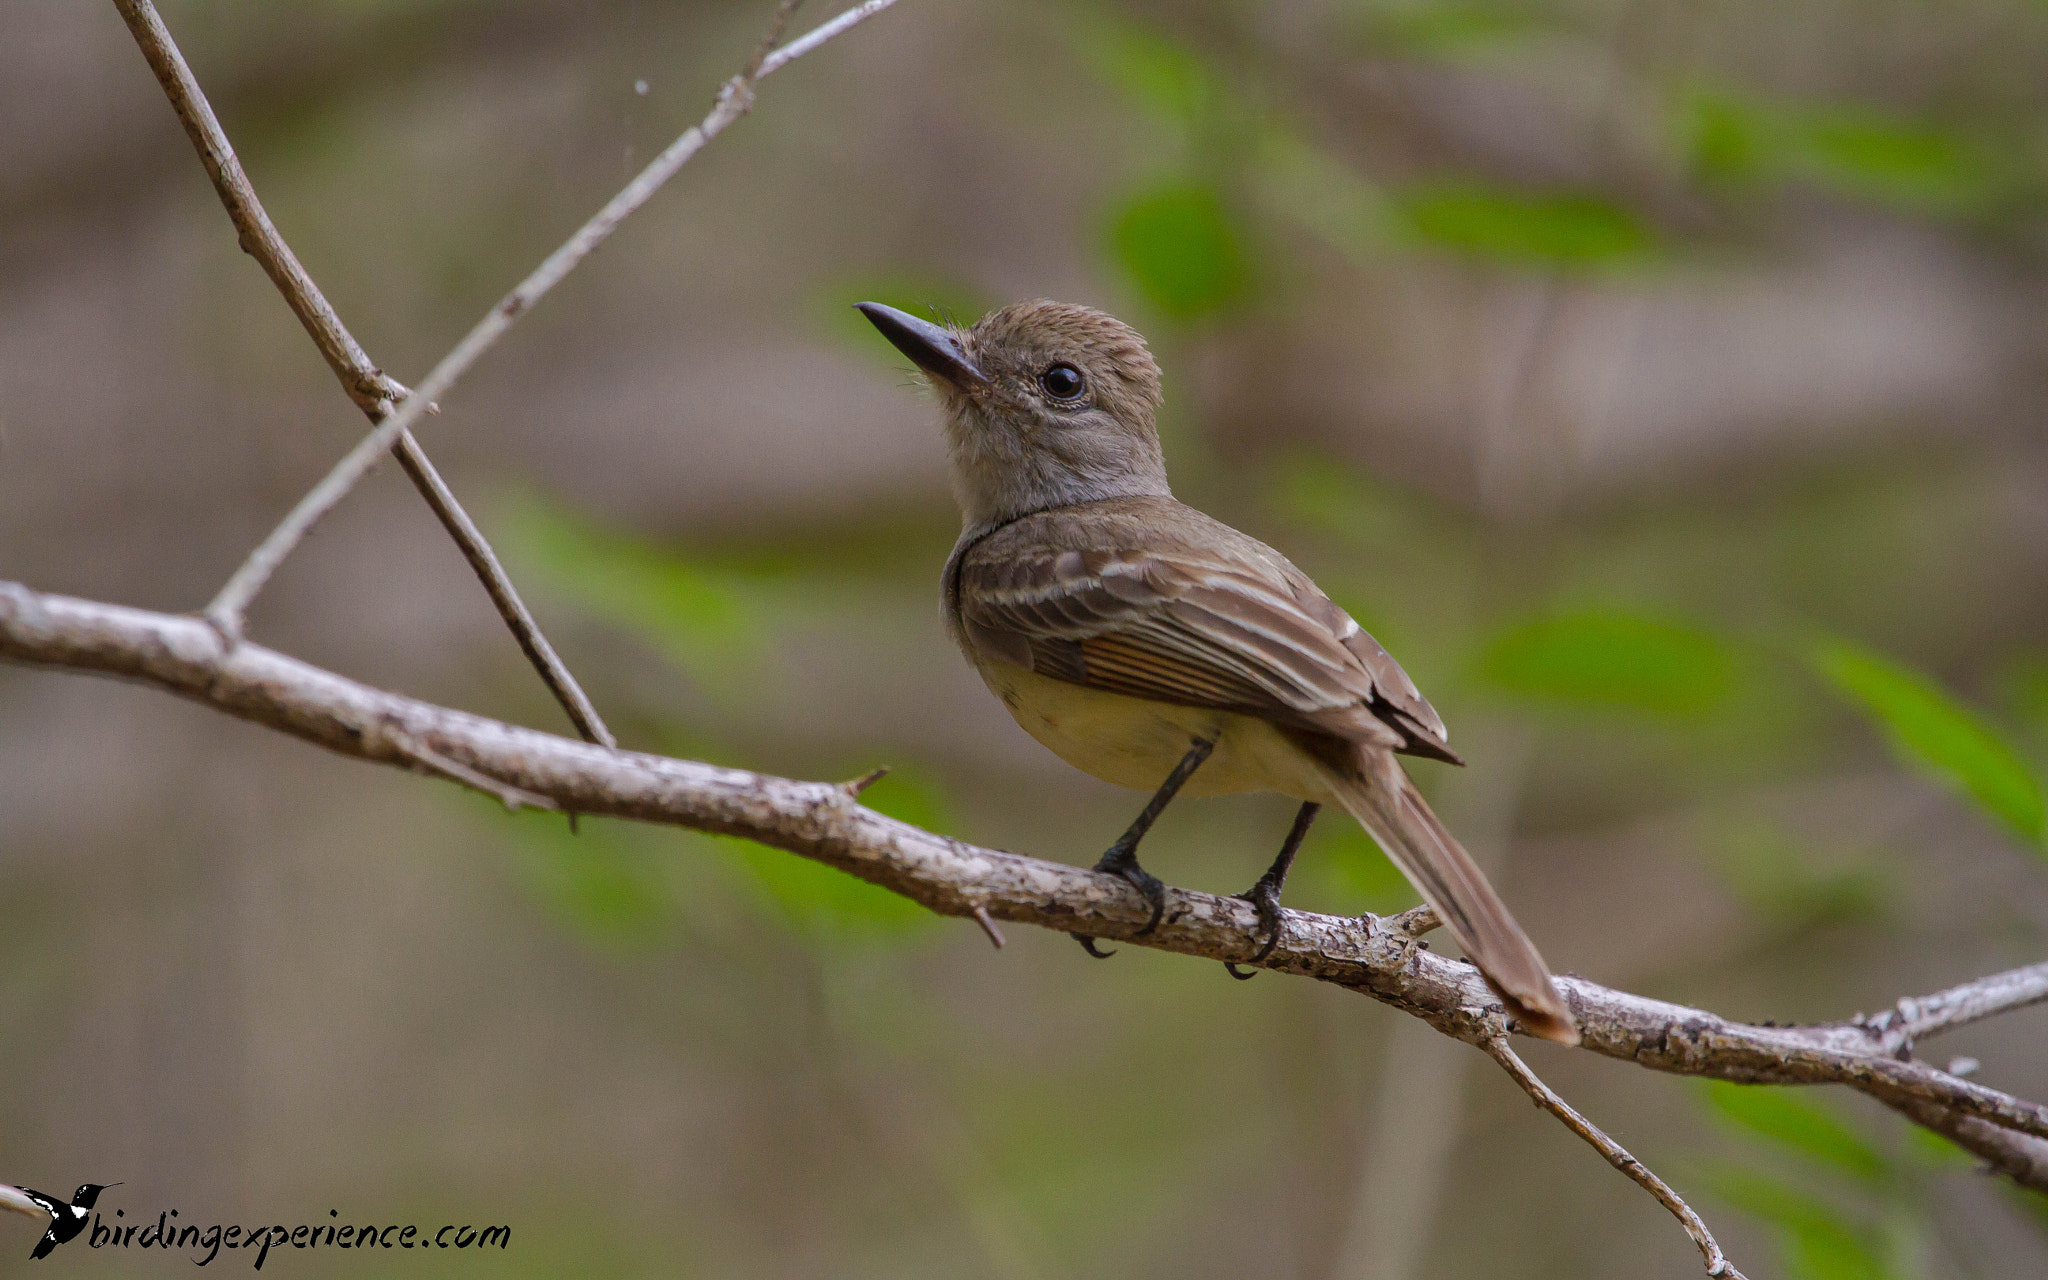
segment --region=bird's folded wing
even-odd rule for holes
[[[1383,649],[1297,569],[1242,535],[1215,525],[1235,540],[1140,537],[1117,521],[1097,521],[1078,530],[1068,521],[1055,531],[1013,526],[962,558],[956,588],[962,630],[982,654],[1061,680],[1138,697],[1239,711],[1309,728],[1383,741],[1387,746],[1449,757],[1437,716]]]

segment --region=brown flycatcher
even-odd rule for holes
[[[1164,886],[1137,863],[1137,843],[1173,796],[1272,790],[1303,802],[1279,856],[1247,894],[1269,936],[1255,963],[1278,942],[1280,887],[1319,807],[1335,803],[1359,821],[1419,891],[1527,1031],[1576,1044],[1578,1028],[1544,961],[1474,862],[1425,804],[1396,757],[1404,753],[1457,763],[1440,718],[1388,653],[1278,551],[1173,500],[1155,425],[1161,375],[1141,336],[1115,318],[1083,306],[1033,300],[995,310],[967,329],[943,327],[873,302],[858,307],[926,376],[941,403],[964,530],[944,569],[945,620],[955,641],[1024,730],[1072,765],[1109,782],[1155,793],[1141,814],[1095,865],[1130,882],[1151,905],[1148,934],[1164,915]]]

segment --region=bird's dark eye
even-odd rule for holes
[[[1080,371],[1071,364],[1062,362],[1051,365],[1040,374],[1039,383],[1047,394],[1057,400],[1071,400],[1080,396],[1085,388],[1085,380]]]

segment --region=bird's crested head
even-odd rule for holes
[[[1035,299],[994,310],[966,329],[936,325],[873,302],[859,308],[924,374],[945,410],[954,484],[968,526],[984,525],[1050,507],[1114,497],[1170,495],[1155,423],[1161,398],[1160,371],[1140,334],[1112,316],[1085,306]]]

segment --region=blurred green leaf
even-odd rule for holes
[[[658,940],[672,916],[673,896],[660,867],[651,862],[617,823],[585,817],[574,834],[559,814],[519,814],[512,824],[523,883],[533,895],[589,940],[619,948],[638,948]]]
[[[1203,184],[1176,182],[1141,192],[1123,203],[1112,215],[1110,233],[1111,254],[1155,307],[1173,318],[1187,320],[1220,311],[1245,296],[1251,275],[1244,235],[1216,189]]]
[[[905,898],[833,868],[790,853],[749,844],[742,847],[739,855],[767,899],[791,925],[808,934],[827,936],[854,934],[888,935],[909,932],[939,919],[929,911]]]
[[[1877,1181],[1890,1174],[1889,1161],[1874,1147],[1827,1108],[1795,1093],[1794,1087],[1747,1085],[1712,1079],[1704,1082],[1703,1094],[1709,1106],[1724,1120],[1866,1180]]]
[[[1363,34],[1370,48],[1381,54],[1390,49],[1448,60],[1497,53],[1552,28],[1542,15],[1527,5],[1484,0],[1455,0],[1449,3],[1424,0],[1397,5],[1371,16]]]
[[[1994,1184],[1998,1186],[2009,1203],[2042,1235],[2048,1236],[2048,1196],[2037,1191],[2013,1185],[2001,1179],[1993,1179]]]
[[[1389,915],[1420,903],[1420,897],[1372,839],[1356,822],[1340,812],[1326,815],[1316,824],[1298,861],[1294,878],[1304,882],[1292,898],[1306,909],[1341,914],[1364,912]]]
[[[1778,1231],[1786,1256],[1788,1273],[1797,1280],[1887,1280],[1887,1270],[1876,1236],[1834,1205],[1780,1179],[1741,1167],[1707,1171],[1704,1181],[1715,1197],[1772,1225]]]
[[[685,558],[597,528],[546,503],[529,499],[513,505],[501,543],[505,553],[537,573],[550,588],[608,621],[628,628],[661,646],[684,667],[703,678],[728,675],[733,665],[747,661],[760,639],[761,623],[746,583],[737,576],[690,563]]]
[[[2041,783],[2018,754],[1987,723],[1924,676],[1869,651],[1837,639],[1824,639],[1813,646],[1808,656],[1815,669],[1839,691],[1859,704],[1884,730],[1894,753],[1972,800],[2030,842],[2040,845],[2048,831],[2048,804]]]
[[[1686,112],[1686,143],[1695,169],[1704,176],[1725,181],[1802,180],[1845,195],[1919,209],[1959,210],[1986,200],[1993,184],[1993,171],[1979,146],[1960,134],[1853,104],[1813,107],[1764,102],[1725,89],[1694,94]]]
[[[1904,1125],[1907,1148],[1913,1159],[1923,1167],[1936,1170],[1960,1170],[1977,1168],[1980,1162],[1978,1157],[1944,1137],[1916,1124]],[[2048,1198],[2035,1193],[2044,1210],[2048,1212]]]
[[[1753,179],[1763,168],[1769,145],[1754,113],[1735,100],[1717,95],[1701,94],[1692,102],[1688,122],[1688,148],[1694,169],[1702,175],[1724,181]]]
[[[1099,15],[1076,28],[1076,45],[1103,78],[1153,109],[1181,123],[1194,123],[1218,106],[1227,97],[1226,85],[1207,59],[1188,46],[1148,27]]]
[[[1396,197],[1402,220],[1418,241],[1466,256],[1517,266],[1557,269],[1597,267],[1648,258],[1657,247],[1656,237],[1628,210],[1596,194],[1532,193],[1460,182],[1413,186]]]
[[[1480,678],[1503,692],[1555,703],[1624,708],[1668,716],[1696,715],[1712,708],[1724,698],[1732,686],[1737,659],[1728,643],[1706,632],[1668,622],[1619,612],[1589,611],[1540,619],[1509,628],[1497,634],[1481,653],[1477,671]]]
[[[1806,131],[1807,163],[1815,174],[1843,190],[1907,204],[1947,204],[1968,196],[1981,181],[1963,142],[1952,135],[1930,127],[1888,119],[1862,110],[1835,111],[1809,120]]]
[[[1356,262],[1380,250],[1391,237],[1385,199],[1376,185],[1266,106],[1256,84],[1233,83],[1212,61],[1190,46],[1143,27],[1105,19],[1084,27],[1078,44],[1102,76],[1183,129],[1195,167],[1202,173],[1239,172],[1262,208],[1300,224]],[[1112,221],[1143,242],[1132,246],[1112,231],[1112,252],[1156,306],[1180,319],[1235,301],[1246,283],[1242,235],[1213,191],[1190,181],[1137,195]],[[1151,244],[1157,237],[1198,251],[1185,256]]]

